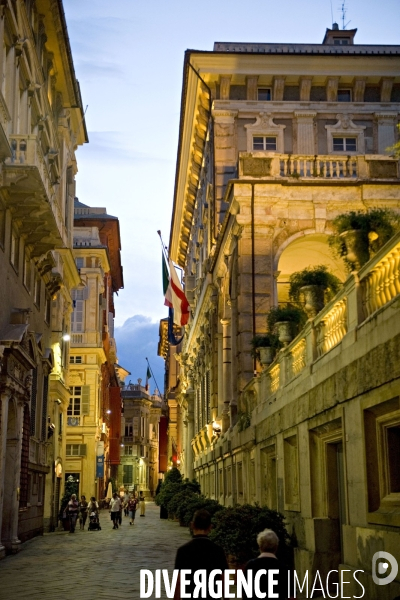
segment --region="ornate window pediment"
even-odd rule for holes
[[[268,138],[276,138],[276,150],[271,150],[280,153],[284,153],[284,133],[285,125],[278,125],[274,123],[272,114],[270,113],[260,112],[254,124],[245,125],[247,132],[247,152],[261,151],[263,150],[254,149],[253,138],[264,138],[265,141]],[[265,142],[264,147],[268,148],[268,144]],[[266,149],[262,151],[271,151]]]
[[[365,141],[364,134],[365,126],[357,126],[352,120],[352,114],[337,114],[335,118],[339,119],[335,125],[329,125],[325,126],[327,133],[327,138],[328,154],[365,154]],[[339,139],[348,140],[355,139],[355,144],[347,143],[347,149],[346,146],[346,141],[343,142],[343,150],[338,149],[340,145],[334,141]]]

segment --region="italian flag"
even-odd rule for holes
[[[174,266],[171,260],[169,258],[169,274],[164,256],[162,256],[163,286],[163,290],[165,298],[165,305],[173,309],[174,317],[174,323],[180,326],[185,326],[188,322],[190,311],[190,307],[181,285]]]

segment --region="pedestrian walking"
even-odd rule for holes
[[[83,494],[79,503],[79,516],[80,530],[84,530],[88,514],[88,501],[87,503],[86,498]]]
[[[143,491],[140,491],[139,496],[140,513],[140,517],[145,517],[145,497]]]
[[[114,493],[110,503],[110,509],[111,519],[113,522],[113,529],[118,529],[119,520],[120,518],[121,504],[121,500],[117,493]]]
[[[70,500],[67,505],[66,510],[70,525],[70,533],[74,533],[79,511],[79,501],[78,503],[76,494],[72,494]]]
[[[208,536],[211,530],[211,516],[208,511],[202,509],[195,512],[193,518],[191,525],[193,536],[192,540],[178,548],[175,561],[175,569],[179,570],[186,569],[193,573],[197,570],[206,570],[208,577],[212,570],[219,569],[223,572],[228,566],[224,551],[222,548],[210,540]],[[195,585],[191,576],[185,578],[191,582],[185,589],[192,598]],[[175,591],[174,600],[181,600],[180,591],[180,577],[179,575]],[[209,599],[212,597],[208,594],[205,598]],[[222,579],[223,575],[219,578]]]
[[[88,506],[88,512],[89,514],[93,512],[97,513],[98,515],[99,510],[99,506],[95,498],[96,497],[91,497]]]
[[[260,551],[258,558],[250,560],[244,569],[244,573],[247,579],[248,572],[252,572],[253,583],[260,568],[266,570],[266,574],[261,575],[259,582],[260,591],[266,599],[273,597],[282,600],[286,600],[291,597],[290,590],[288,587],[289,578],[288,577],[289,570],[282,562],[277,559],[276,554],[279,544],[279,538],[273,530],[267,529],[258,534],[257,541]],[[275,570],[274,577],[278,582],[277,586],[274,586],[273,596],[268,596],[268,570]],[[253,585],[253,594],[249,597],[245,592],[244,597],[247,600],[254,600],[260,596],[256,596]]]
[[[129,525],[134,525],[138,501],[134,493],[133,496],[129,499],[128,504],[128,511],[130,520]]]

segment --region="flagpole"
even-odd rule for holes
[[[153,372],[150,365],[148,358],[146,356],[146,360],[151,373],[156,385],[158,390],[161,396],[161,391],[159,387]]]
[[[166,259],[167,265],[169,262],[169,253],[167,253],[167,246],[164,244],[161,233],[161,230],[157,230],[157,232],[159,236],[162,248],[163,253]]]

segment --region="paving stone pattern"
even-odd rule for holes
[[[140,583],[139,572],[141,568],[152,569],[173,569],[176,549],[191,538],[187,529],[180,527],[177,523],[159,519],[159,508],[152,503],[146,503],[146,517],[141,518],[138,511],[134,526],[129,526],[129,517],[123,517],[122,526],[117,530],[113,530],[108,511],[101,511],[100,518],[102,531],[79,531],[79,524],[74,534],[62,531],[49,534],[32,539],[21,546],[21,551],[0,561],[0,600],[25,597],[31,600],[114,600],[122,597],[128,600],[140,600]]]

